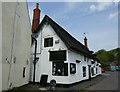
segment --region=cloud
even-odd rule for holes
[[[113,5],[113,2],[97,2],[96,4],[92,4],[90,7],[90,10],[93,12],[98,11],[102,11],[108,8]]]
[[[91,11],[94,12],[96,11],[96,6],[95,5],[91,5],[90,8]]]
[[[118,12],[116,12],[109,14],[109,15],[108,19],[112,19],[118,16]]]

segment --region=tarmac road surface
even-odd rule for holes
[[[120,72],[115,72],[117,71],[113,72],[107,72],[102,74],[107,77],[105,78],[101,81],[92,86],[91,85],[88,89],[87,87],[87,90],[118,90],[118,79],[120,76],[117,75],[120,74]]]

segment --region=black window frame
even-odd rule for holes
[[[62,61],[66,61],[67,59],[67,51],[65,50],[62,50],[58,51],[49,51],[49,61],[58,61],[58,62]],[[60,55],[61,56],[58,55],[59,53]],[[61,52],[61,53],[60,54],[60,52]],[[63,58],[62,59],[62,57],[63,57]]]
[[[87,59],[87,58],[84,54],[84,61],[88,60]]]
[[[68,76],[68,63],[64,63],[64,61],[59,62],[53,61],[52,64],[52,75],[55,76]],[[58,72],[58,68],[59,70],[62,72]]]
[[[91,70],[92,76],[96,75],[94,73],[94,67],[92,67]]]
[[[50,38],[44,38],[44,47],[52,47],[53,45],[53,37],[48,37]]]
[[[70,74],[75,74],[76,72],[76,64],[74,63],[70,63]],[[74,70],[74,71],[73,72],[73,70]]]
[[[98,68],[96,66],[96,75],[98,72]]]
[[[84,66],[82,67],[83,71],[83,77],[86,77],[86,67]]]
[[[25,78],[26,72],[26,67],[23,67],[23,78]]]

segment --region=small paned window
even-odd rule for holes
[[[53,63],[52,68],[52,75],[59,76],[68,76],[68,63],[64,63],[63,61],[59,62],[51,62]]]
[[[86,77],[86,68],[87,67],[83,66],[83,77]]]
[[[53,46],[53,38],[45,38],[44,41],[44,47],[49,47]]]
[[[75,74],[76,72],[76,64],[72,63],[70,63],[70,74]]]
[[[96,67],[96,75],[98,73],[98,69]]]
[[[92,61],[90,62],[93,64],[96,62]]]
[[[92,76],[94,75],[94,68],[93,67],[91,68]]]

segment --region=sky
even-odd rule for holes
[[[48,15],[50,17],[62,27],[67,31],[75,38],[83,44],[84,44],[84,33],[86,33],[86,36],[88,40],[88,46],[89,50],[91,50],[95,52],[101,49],[109,50],[114,49],[118,47],[118,13],[119,15],[118,8],[118,3],[116,2],[37,2],[38,1],[33,2],[29,2],[29,0],[28,1],[28,3],[30,18],[32,22],[33,12],[34,7],[35,9],[36,3],[39,3],[39,7],[41,11],[40,18],[41,21],[43,19],[45,15]]]

